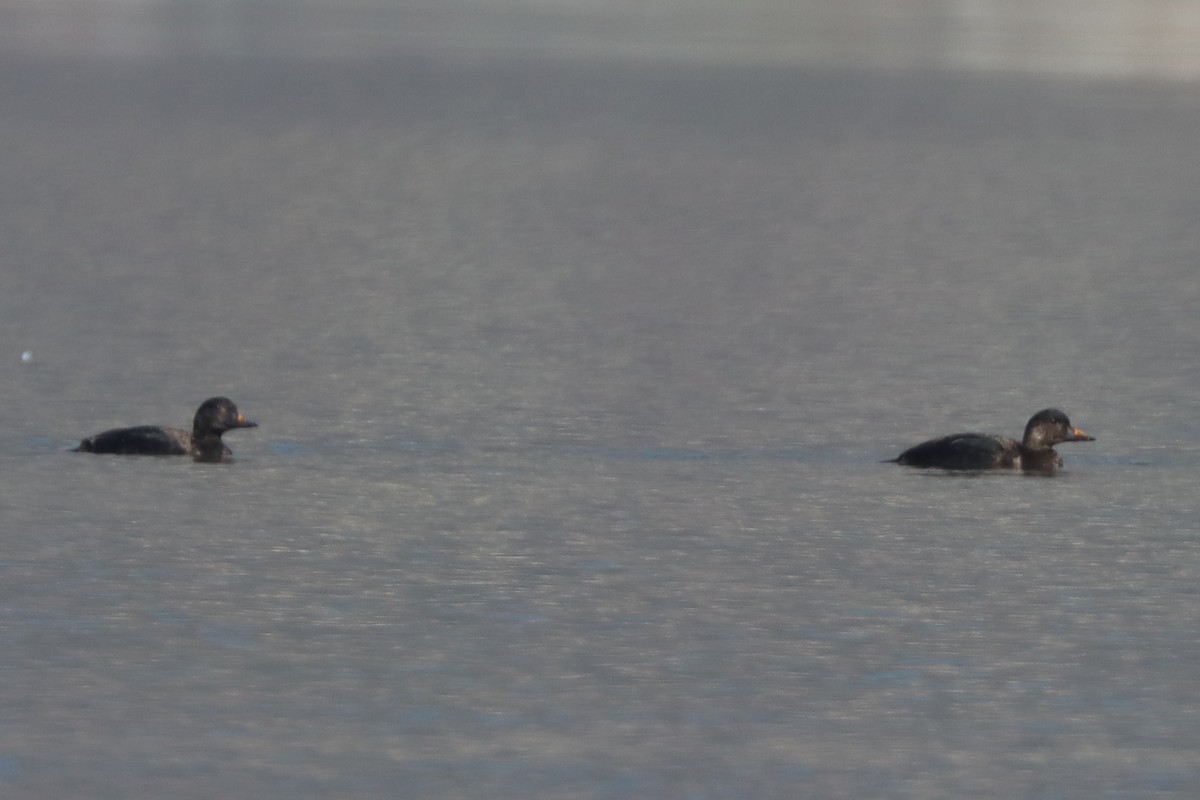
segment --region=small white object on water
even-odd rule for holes
[[[33,355],[32,351],[27,350],[22,352],[21,357],[22,362],[28,363],[33,360]]]

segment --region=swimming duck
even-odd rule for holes
[[[1058,409],[1045,409],[1035,414],[1028,422],[1021,441],[999,435],[978,433],[960,433],[930,440],[907,449],[891,462],[917,467],[962,470],[1008,469],[1017,468],[1033,472],[1050,472],[1062,466],[1062,459],[1052,447],[1057,443],[1077,441],[1095,441],[1093,437],[1072,426],[1066,414]]]
[[[221,439],[222,433],[237,428],[257,427],[257,423],[247,420],[227,397],[213,397],[203,402],[195,413],[192,431],[180,428],[148,425],[108,430],[83,439],[75,452],[128,455],[189,455],[200,462],[221,462],[229,460],[231,452]]]

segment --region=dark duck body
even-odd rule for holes
[[[237,428],[257,427],[257,423],[247,420],[232,401],[224,397],[214,397],[203,402],[196,412],[191,432],[183,428],[154,426],[150,425],[113,429],[83,439],[76,451],[101,454],[136,455],[188,455],[201,462],[221,462],[230,460],[231,452],[221,439],[222,433]]]
[[[901,453],[893,462],[914,467],[956,470],[1020,469],[1031,472],[1050,472],[1062,466],[1062,459],[1053,448],[1055,444],[1074,441],[1095,441],[1093,437],[1072,426],[1066,414],[1056,409],[1045,409],[1034,415],[1027,424],[1021,441],[998,435],[971,432],[955,434],[923,442]]]

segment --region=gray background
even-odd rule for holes
[[[6,3],[0,24],[0,471],[0,793],[5,797],[1194,798],[1200,790],[1200,619],[1197,472],[1200,468],[1197,93],[1193,11],[1176,4],[906,5],[647,4],[554,3],[356,4]],[[949,476],[878,463],[925,437],[975,427],[1016,436],[1036,409],[1060,405],[1096,442],[1061,447],[1068,469],[1058,477]],[[183,423],[210,394],[229,394],[261,428],[229,434],[236,464],[70,455],[78,437],[120,424]]]

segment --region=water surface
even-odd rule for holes
[[[1,73],[0,366],[6,391],[0,410],[0,641],[0,794],[6,797],[504,797],[1193,798],[1200,786],[1198,467],[1197,276],[1200,97],[1191,83],[947,71],[553,58],[406,55],[336,60],[189,55],[114,59],[8,53]],[[926,436],[978,428],[1014,435],[1045,405],[1062,406],[1097,442],[1061,446],[1068,468],[1058,477],[950,476],[878,463]],[[261,428],[229,434],[234,465],[68,454],[79,437],[119,424],[182,423],[211,394],[229,394]]]

